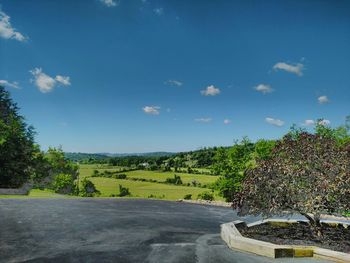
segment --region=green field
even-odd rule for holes
[[[105,178],[97,177],[89,178],[95,185],[98,190],[101,191],[101,197],[108,197],[112,194],[119,194],[119,185],[120,183],[123,187],[128,187],[133,197],[144,198],[149,198],[151,194],[156,198],[164,199],[169,200],[174,200],[181,199],[187,194],[192,194],[192,198],[195,199],[199,193],[206,191],[211,191],[209,189],[194,187],[180,186],[164,184],[157,183],[145,182],[126,180]],[[214,200],[223,200],[216,195]]]
[[[32,189],[29,193],[28,195],[0,195],[0,198],[29,198],[27,197],[34,198],[60,198],[69,197],[69,196],[57,194],[50,190],[44,190],[36,189]]]
[[[143,170],[137,170],[135,171],[125,172],[128,178],[135,178],[150,179],[155,180],[159,182],[165,182],[167,177],[168,178],[173,178],[175,174],[181,177],[183,183],[185,184],[190,183],[195,180],[198,184],[199,183],[203,185],[206,184],[206,185],[214,183],[218,178],[217,176],[204,175],[198,174],[179,173],[171,172],[147,171]]]
[[[187,194],[192,194],[192,198],[195,199],[199,193],[206,191],[211,191],[210,189],[197,187],[190,187],[183,185],[178,186],[174,185],[159,183],[117,179],[98,177],[90,177],[92,175],[94,170],[98,170],[100,173],[105,171],[105,170],[118,172],[125,167],[120,167],[104,165],[80,165],[80,179],[87,177],[94,183],[96,187],[101,193],[101,197],[108,197],[113,194],[116,195],[119,193],[119,184],[120,184],[128,188],[133,197],[148,198],[152,195],[157,198],[171,200],[182,199]],[[184,184],[190,183],[194,180],[202,185],[208,185],[213,183],[219,178],[215,176],[183,173],[165,172],[155,171],[138,170],[134,171],[124,172],[127,176],[127,178],[153,180],[160,182],[165,182],[166,178],[173,178],[175,173],[180,176]],[[222,200],[222,198],[215,193],[215,200]]]
[[[120,184],[128,188],[134,198],[156,198],[170,200],[182,199],[187,194],[192,194],[192,199],[196,199],[198,194],[207,191],[211,191],[211,189],[198,187],[187,186],[185,185],[194,181],[203,185],[208,185],[214,183],[219,177],[215,176],[196,174],[153,171],[138,170],[134,171],[124,172],[129,179],[138,179],[155,180],[158,182],[147,182],[124,179],[116,179],[101,177],[91,177],[95,169],[101,173],[105,171],[114,172],[119,172],[123,169],[127,169],[127,167],[121,167],[98,164],[88,165],[84,164],[81,165],[79,170],[80,174],[80,181],[84,178],[89,178],[94,183],[96,187],[101,193],[100,197],[109,197],[112,195],[117,195],[119,192],[119,184]],[[36,198],[51,198],[72,197],[70,196],[58,195],[49,190],[32,189],[28,196],[10,196],[0,195],[0,198],[23,198],[27,197]],[[181,178],[184,185],[179,185],[163,184],[167,178],[173,178],[174,174],[179,175]],[[215,200],[223,200],[215,193]]]
[[[118,172],[127,167],[109,166],[110,165],[98,164],[81,164],[79,170],[81,179],[82,178],[88,177],[92,175],[94,170],[98,170],[100,172],[107,170],[111,172]]]

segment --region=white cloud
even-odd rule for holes
[[[270,124],[276,126],[280,127],[284,125],[284,121],[283,121],[279,119],[275,119],[270,117],[266,117],[268,118],[265,118],[265,121]]]
[[[223,123],[226,125],[230,124],[231,122],[231,120],[229,119],[224,119]]]
[[[50,92],[58,85],[68,86],[71,85],[70,81],[70,77],[58,75],[54,78],[44,73],[41,68],[35,68],[29,72],[35,77],[32,81],[33,81],[38,88],[42,93],[46,93]]]
[[[319,98],[318,96],[318,101],[320,104],[324,104],[329,102],[329,100],[327,96],[320,96]]]
[[[143,106],[143,110],[146,114],[155,115],[159,115],[160,113],[160,107],[158,106],[145,106],[144,108]]]
[[[316,124],[316,122],[315,121],[311,119],[308,119],[304,121],[303,125],[306,126],[312,126]]]
[[[331,122],[330,121],[326,119],[321,119],[323,120],[318,121],[318,124],[325,126],[331,125],[330,124]]]
[[[119,1],[111,0],[99,0],[108,7],[114,7],[118,5],[119,5]]]
[[[212,121],[212,118],[196,118],[195,121],[197,122],[208,123]]]
[[[304,121],[303,125],[306,126],[312,126],[316,125],[316,123],[320,124],[321,125],[327,126],[330,125],[331,122],[330,121],[326,119],[322,119],[317,121],[310,119],[308,119]]]
[[[164,11],[164,9],[162,8],[156,8],[152,11],[156,12],[154,13],[160,16],[163,15]]]
[[[303,74],[304,65],[300,63],[298,63],[294,65],[288,64],[284,62],[278,62],[280,63],[276,63],[273,67],[274,70],[283,70],[288,72],[291,73],[298,75],[298,76],[302,76]]]
[[[12,83],[6,80],[0,80],[0,86],[8,87],[18,89],[20,88],[18,82],[12,82]]]
[[[212,85],[208,86],[205,90],[201,90],[200,93],[205,96],[215,96],[221,93],[220,89],[215,87]]]
[[[264,94],[271,93],[273,90],[270,85],[262,84],[260,84],[254,87],[255,90]]]
[[[0,37],[2,37],[6,39],[13,39],[23,42],[21,41],[25,41],[27,38],[19,32],[14,28],[12,26],[10,22],[10,16],[6,15],[4,12],[0,10]]]
[[[169,80],[165,81],[165,85],[166,84],[174,86],[178,86],[179,87],[183,85],[183,82],[176,80]]]
[[[55,80],[65,86],[67,86],[71,85],[70,81],[70,77],[66,76],[57,75],[55,78]]]

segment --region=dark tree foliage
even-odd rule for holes
[[[119,184],[119,194],[116,195],[119,197],[121,197],[130,196],[131,194],[129,190],[129,188],[123,187],[123,186]]]
[[[350,209],[350,144],[339,145],[334,138],[320,134],[310,134],[306,132],[301,132],[296,135],[289,134],[277,143],[272,153],[271,158],[259,160],[255,168],[251,168],[246,172],[241,191],[234,195],[233,206],[239,209],[240,215],[253,214],[262,214],[266,216],[281,214],[285,212],[303,214],[308,220],[316,236],[320,236],[320,217],[322,213],[334,214]]]
[[[77,187],[74,181],[74,180],[73,176],[69,174],[64,174],[62,173],[55,176],[52,183],[53,190],[57,193],[64,194],[75,194],[77,189]]]
[[[180,176],[179,176],[175,174],[174,173],[174,178],[166,178],[166,181],[165,182],[169,184],[173,184],[178,185],[184,184],[183,183]]]
[[[47,152],[41,152],[38,150],[34,155],[34,166],[33,173],[31,177],[35,187],[44,188],[51,188],[53,182],[56,175],[61,174],[67,174],[71,176],[73,180],[77,179],[79,166],[71,161],[66,159],[64,154],[61,148],[54,148],[50,147]]]
[[[80,186],[80,190],[79,192],[80,196],[85,197],[92,197],[98,195],[100,195],[100,191],[96,189],[96,188],[92,181],[91,181],[86,178],[85,178],[81,181]]]
[[[10,97],[10,94],[4,88],[0,86],[0,187],[6,188],[19,187],[30,178],[33,161],[33,153],[38,150],[34,146],[34,129],[26,124],[23,117],[18,113],[19,109]]]

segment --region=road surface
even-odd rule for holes
[[[177,262],[181,263],[192,262],[208,263],[237,262],[241,263],[278,262],[326,262],[307,259],[296,260],[288,259],[274,260],[267,258],[230,250],[220,238],[220,224],[234,220],[239,218],[232,209],[219,207],[155,200],[84,198],[69,198],[65,199],[0,199],[0,262],[119,262],[145,262],[156,263]],[[255,218],[245,218],[251,222]]]

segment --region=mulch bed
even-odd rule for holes
[[[336,227],[325,224],[322,225],[323,238],[317,239],[312,233],[308,224],[304,222],[298,222],[300,223],[290,224],[286,226],[278,226],[267,223],[250,227],[240,228],[239,230],[242,235],[246,237],[281,245],[303,245],[316,246],[341,252],[350,253],[350,225],[347,229],[340,225]]]

